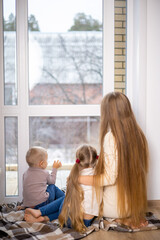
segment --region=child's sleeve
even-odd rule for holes
[[[114,185],[116,182],[117,177],[117,173],[118,155],[117,150],[113,134],[110,132],[108,132],[105,137],[104,142],[104,150],[105,168],[105,175],[103,177],[103,186],[110,185]]]
[[[57,172],[57,169],[55,168],[53,168],[51,173],[49,175],[48,173],[47,179],[47,183],[48,185],[53,184],[55,184]]]

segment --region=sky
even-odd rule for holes
[[[40,29],[43,32],[66,32],[73,25],[73,21],[74,17],[77,13],[83,12],[87,15],[91,15],[92,17],[93,18],[98,20],[102,23],[102,0],[28,0],[28,15],[32,14],[35,15],[35,16],[38,21]],[[4,0],[4,15],[5,19],[8,18],[8,17],[11,12],[15,14],[15,0]]]

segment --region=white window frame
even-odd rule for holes
[[[0,187],[1,191],[0,198],[0,202],[9,202],[22,200],[22,178],[23,172],[27,169],[27,165],[25,161],[25,154],[29,147],[29,117],[53,116],[51,117],[62,116],[100,116],[100,105],[48,105],[35,106],[29,105],[28,78],[28,28],[28,0],[16,0],[16,18],[17,44],[16,42],[17,50],[17,74],[18,96],[17,106],[4,106],[4,84],[2,80],[4,76],[3,67],[3,36],[2,27],[3,11],[2,13],[3,5],[3,0],[0,0],[0,80],[0,130],[1,134],[0,155]],[[4,126],[4,117],[18,117],[18,168],[19,196],[7,197],[5,195],[5,159]],[[103,36],[103,95],[104,95],[111,91],[114,91],[114,0],[103,0],[103,15],[104,19]]]

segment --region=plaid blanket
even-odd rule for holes
[[[66,228],[61,229],[57,220],[51,222],[43,223],[28,223],[23,221],[24,215],[24,211],[15,211],[14,207],[8,207],[7,205],[5,210],[1,208],[0,217],[0,239],[30,239],[28,240],[37,239],[43,239],[47,240],[54,239],[64,239],[62,240],[69,239],[67,240],[74,239],[81,239],[85,237],[95,231],[99,231],[101,229],[106,231],[110,230],[124,232],[135,232],[140,231],[160,229],[160,220],[157,218],[150,212],[146,214],[146,218],[149,223],[146,227],[139,229],[132,229],[124,225],[119,224],[113,221],[106,221],[105,219],[97,220],[96,218],[92,225],[87,230],[85,233],[78,233],[72,229]]]

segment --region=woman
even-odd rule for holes
[[[144,219],[145,213],[147,209],[147,200],[146,177],[148,169],[148,148],[147,141],[141,129],[137,123],[131,107],[131,105],[128,99],[124,94],[118,92],[114,92],[106,95],[103,99],[101,105],[100,137],[100,156],[95,171],[95,176],[80,176],[79,181],[81,184],[94,185],[96,189],[97,198],[99,199],[99,193],[102,185],[104,186],[103,197],[103,216],[116,219],[121,222],[135,228],[143,226],[147,224]]]

